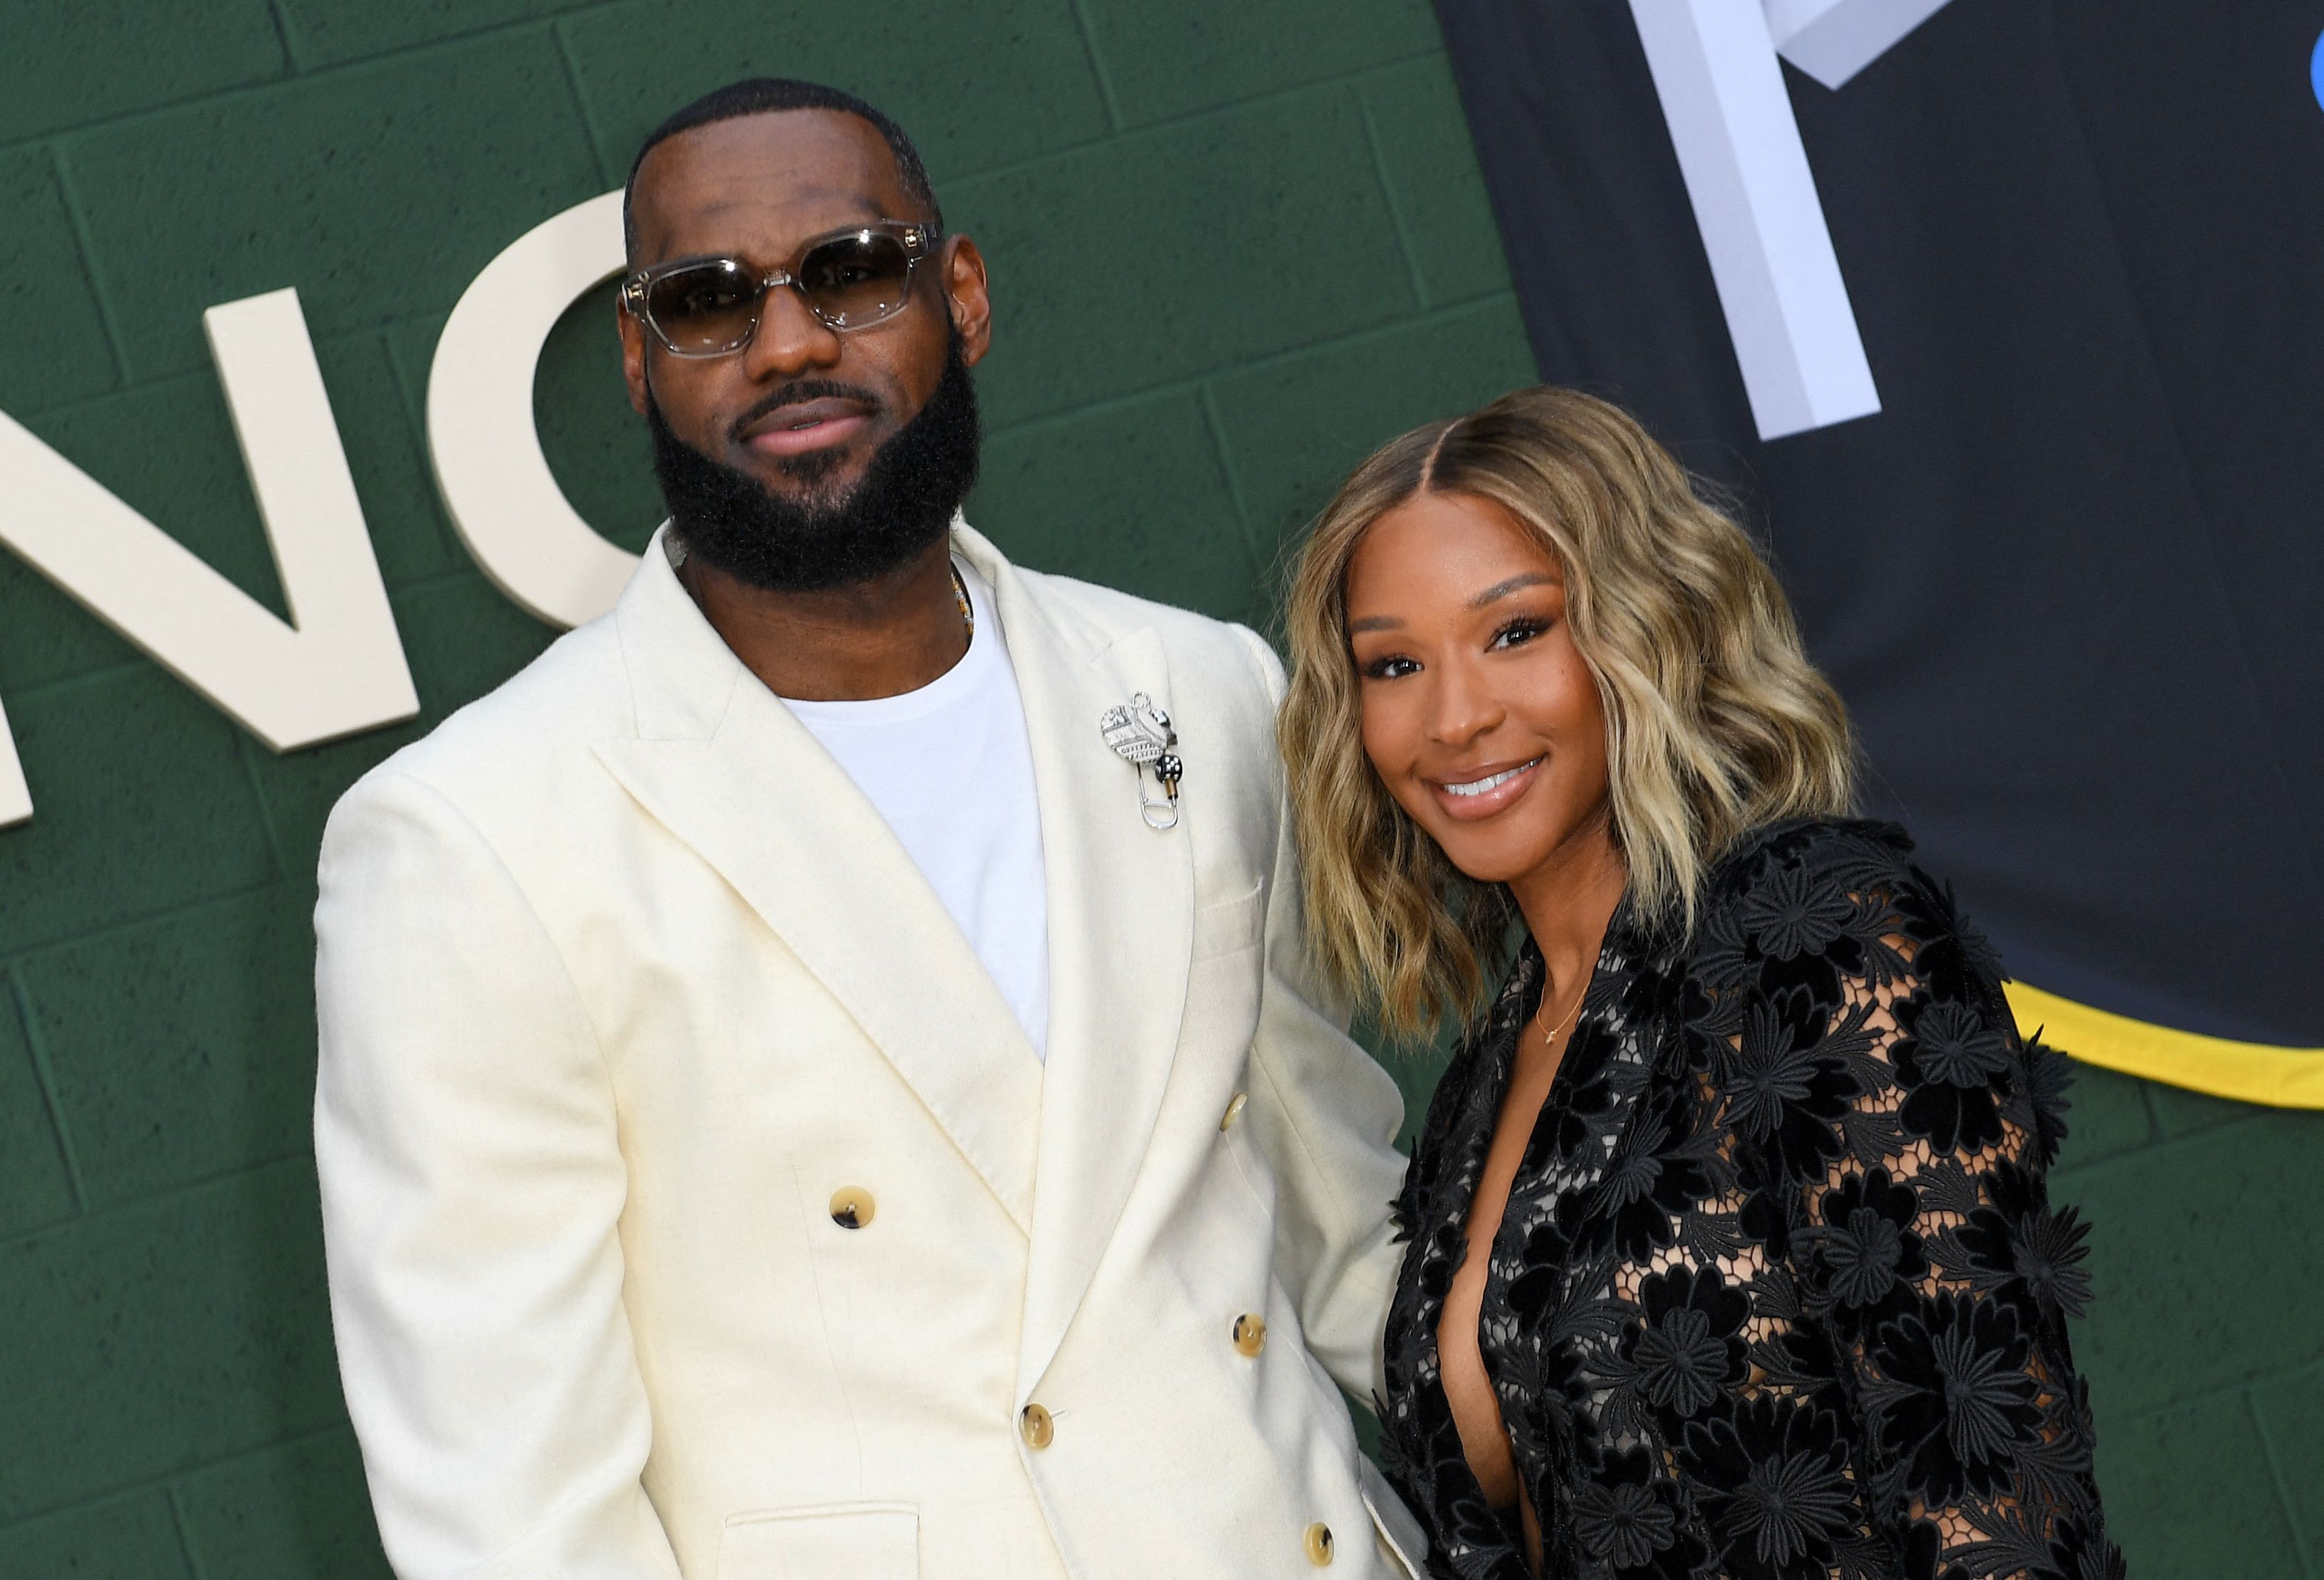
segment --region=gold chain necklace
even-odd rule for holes
[[[968,639],[973,644],[975,626],[973,607],[957,566],[952,566],[950,572],[957,604]]]
[[[1567,1028],[1568,1024],[1577,1018],[1579,1011],[1587,997],[1588,983],[1585,979],[1582,991],[1576,997],[1572,1008],[1553,1026],[1545,1033],[1545,1049],[1554,1049],[1558,1035]]]

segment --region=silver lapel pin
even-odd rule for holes
[[[1140,817],[1151,828],[1167,831],[1178,822],[1178,788],[1184,764],[1174,749],[1177,740],[1168,714],[1142,692],[1134,694],[1127,704],[1110,707],[1101,715],[1100,727],[1107,745],[1140,772]],[[1144,789],[1143,772],[1150,768],[1165,796],[1160,800],[1152,799]]]

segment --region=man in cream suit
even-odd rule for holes
[[[1337,1383],[1369,1396],[1394,1268],[1396,1089],[1313,997],[1272,723],[1281,670],[1250,631],[1015,566],[956,518],[978,446],[969,372],[991,335],[983,262],[966,238],[948,235],[910,143],[870,106],[811,85],[755,81],[674,116],[634,169],[624,365],[673,514],[615,609],[358,784],[332,816],[320,865],[317,1147],[340,1364],[387,1551],[403,1577],[1105,1580],[1417,1572],[1416,1530],[1359,1456]]]

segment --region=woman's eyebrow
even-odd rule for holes
[[[1469,608],[1478,610],[1521,590],[1533,586],[1555,583],[1557,578],[1546,572],[1533,572],[1508,578],[1488,588],[1469,600]]]
[[[1349,635],[1375,630],[1399,629],[1406,623],[1400,619],[1393,616],[1379,615],[1361,618],[1351,621],[1347,628]]]

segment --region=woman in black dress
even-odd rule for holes
[[[2092,1424],[2066,1333],[2087,1297],[2081,1225],[2048,1207],[2043,1177],[2061,1137],[2061,1060],[2016,1034],[1993,955],[1891,825],[1849,820],[1853,749],[1840,700],[1803,657],[1783,593],[1742,533],[1624,413],[1588,397],[1544,388],[1394,441],[1351,477],[1307,543],[1291,596],[1293,677],[1282,722],[1319,951],[1392,1031],[1419,1033],[1447,1009],[1471,1015],[1470,1032],[1435,1094],[1397,1210],[1409,1248],[1386,1337],[1389,1396],[1379,1402],[1390,1475],[1433,1530],[1436,1575],[1492,1580],[1856,1580],[2119,1576],[2091,1474]],[[1521,932],[1514,963],[1488,1001],[1484,970]]]

